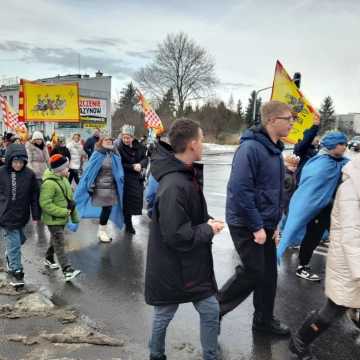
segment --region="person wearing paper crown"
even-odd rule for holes
[[[75,199],[81,218],[95,218],[99,219],[98,238],[100,242],[107,243],[111,242],[112,238],[108,228],[108,224],[109,218],[116,226],[120,231],[123,227],[123,200],[124,172],[120,157],[114,145],[113,139],[110,135],[102,134],[95,146],[95,150],[90,158],[86,168],[81,178],[75,193]]]
[[[278,249],[278,259],[280,260],[287,248],[291,246],[296,246],[301,244],[299,255],[299,264],[296,271],[296,275],[301,278],[311,281],[320,281],[320,277],[312,272],[309,263],[315,249],[319,244],[322,238],[324,231],[330,227],[330,215],[334,199],[339,182],[341,178],[341,171],[344,165],[349,161],[344,155],[347,145],[347,138],[342,132],[332,131],[325,135],[321,142],[321,149],[319,154],[309,160],[303,168],[299,185],[291,199],[289,207],[289,211],[286,223]]]
[[[139,143],[137,139],[135,139],[135,126],[125,124],[122,128],[122,135],[118,150],[121,156],[123,168],[124,168],[124,195],[123,199],[124,203],[124,209],[125,229],[128,234],[135,234],[135,230],[132,223],[132,215],[142,215],[144,184],[145,177],[143,174],[148,164],[148,160],[145,147]]]

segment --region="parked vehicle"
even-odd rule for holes
[[[348,144],[348,148],[351,149],[355,150],[356,151],[360,151],[360,136],[355,136]]]

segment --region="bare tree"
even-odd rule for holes
[[[153,62],[139,71],[136,75],[136,79],[144,90],[150,93],[154,97],[160,100],[171,87],[174,91],[174,94],[178,108],[179,115],[183,114],[186,102],[206,96],[212,88],[216,85],[217,81],[215,74],[215,64],[213,60],[206,50],[198,45],[183,32],[176,34],[169,34],[163,42],[159,45]]]

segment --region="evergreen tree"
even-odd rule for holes
[[[157,109],[157,113],[158,113],[160,117],[165,116],[169,118],[174,118],[176,111],[175,102],[172,88],[170,88],[166,93],[164,96]]]
[[[320,113],[320,121],[321,119],[320,128],[320,133],[322,134],[326,132],[327,131],[335,129],[335,124],[336,120],[335,115],[335,111],[333,101],[331,97],[327,96],[322,103],[319,111]]]
[[[240,122],[244,122],[243,121],[245,118],[245,113],[244,113],[241,100],[239,98],[237,105],[236,112],[239,118]]]
[[[235,104],[234,99],[232,94],[231,93],[229,100],[228,99],[228,104],[227,108],[231,111],[235,111]]]
[[[262,99],[260,98],[256,99],[256,113],[255,124],[253,120],[254,104],[256,96],[256,91],[253,91],[250,96],[246,110],[245,115],[246,126],[249,128],[250,127],[254,125],[256,125],[260,123],[260,109],[262,101]]]
[[[132,82],[130,82],[126,87],[122,89],[120,93],[121,95],[119,102],[119,106],[120,110],[125,111],[133,111],[135,106],[138,102],[137,96],[136,94],[136,90]]]
[[[131,81],[126,87],[120,91],[121,96],[119,100],[119,108],[115,112],[112,117],[112,132],[115,136],[121,132],[121,127],[125,124],[130,124],[135,126],[137,135],[143,135],[144,131],[144,125],[143,114],[137,110],[138,99],[135,87]]]

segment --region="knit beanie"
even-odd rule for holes
[[[34,131],[34,133],[32,135],[32,141],[37,140],[44,140],[43,134],[39,131]]]
[[[327,133],[321,141],[321,145],[327,149],[330,150],[334,149],[337,145],[342,144],[346,144],[348,140],[345,134],[341,132],[337,131],[332,131],[328,133]]]
[[[69,166],[69,161],[67,158],[60,154],[54,154],[56,155],[51,156],[49,160],[51,169],[55,172],[55,173],[60,172]]]

